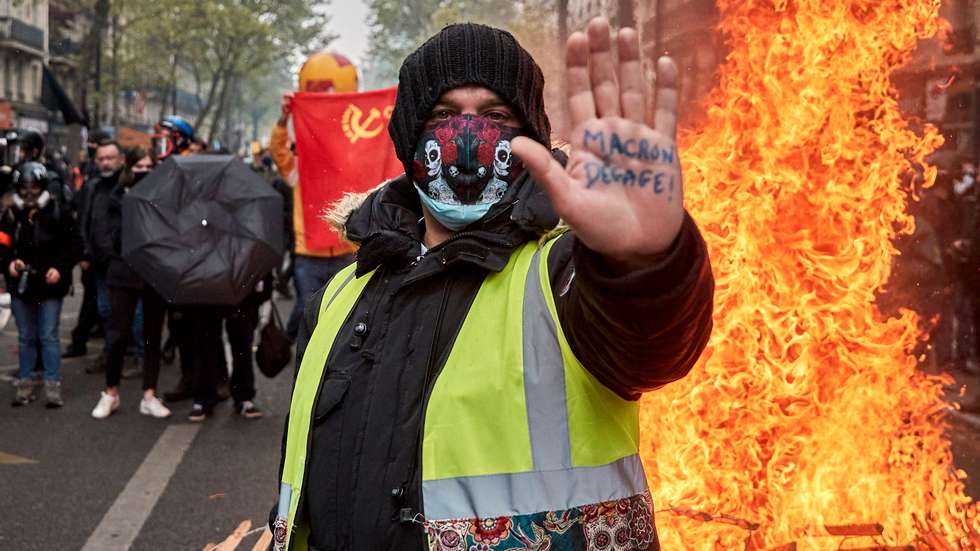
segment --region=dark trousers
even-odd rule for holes
[[[96,325],[101,321],[99,316],[97,298],[95,274],[94,269],[90,269],[81,271],[81,280],[83,287],[83,298],[76,326],[71,333],[72,346],[79,348],[86,346],[89,339]]]
[[[194,402],[210,409],[218,402],[217,387],[222,378],[221,370],[225,364],[223,359],[224,351],[222,339],[222,321],[225,308],[220,306],[191,306],[183,309],[184,321],[189,332],[193,337],[191,348],[191,391]],[[183,362],[183,352],[181,352]]]
[[[254,333],[259,321],[259,302],[254,292],[236,307],[228,309],[225,316],[225,328],[232,354],[232,371],[230,383],[230,392],[233,399],[237,404],[255,397],[255,382],[253,360],[253,349]]]
[[[169,317],[169,334],[164,348],[176,348],[179,354],[181,375],[178,384],[178,389],[189,391],[193,380],[194,340],[191,326],[188,319],[188,315],[184,307],[170,308]]]
[[[160,360],[160,346],[166,306],[162,298],[154,291],[148,285],[142,289],[135,289],[120,287],[109,287],[109,297],[111,308],[107,338],[109,350],[109,359],[106,372],[107,387],[115,387],[119,385],[127,346],[131,338],[133,322],[138,304],[142,301],[143,315],[142,338],[145,346],[143,367],[144,371],[143,382],[143,390],[156,389],[159,374]]]

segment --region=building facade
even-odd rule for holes
[[[48,111],[42,104],[42,78],[44,65],[48,55],[48,0],[0,0],[0,127],[36,128],[46,134],[48,130]]]
[[[980,4],[974,0],[950,0],[943,3],[941,13],[948,26],[934,39],[921,42],[909,63],[894,75],[893,80],[899,92],[900,105],[906,114],[938,126],[944,137],[943,149],[976,158],[980,149],[980,50],[977,46],[977,28],[980,23]]]
[[[634,21],[639,31],[646,73],[653,78],[655,60],[661,55],[668,54],[677,62],[680,73],[679,89],[682,124],[698,116],[702,98],[716,84],[716,72],[719,62],[724,58],[722,42],[715,31],[718,19],[715,2],[711,0],[634,0],[630,3],[619,0],[568,0],[568,27],[573,30],[583,28],[586,22],[594,16],[605,15],[615,24],[619,21]]]
[[[717,67],[724,58],[724,43],[716,29],[718,21],[718,13],[714,0],[652,0],[648,2],[640,2],[638,18],[644,58],[651,73],[656,59],[662,55],[669,55],[676,61],[679,71],[679,96],[680,116],[682,125],[701,116],[702,99],[717,83]]]

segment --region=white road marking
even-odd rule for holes
[[[123,551],[129,549],[168,483],[200,428],[198,424],[176,424],[167,427],[143,462],[129,481],[88,539],[81,551]]]

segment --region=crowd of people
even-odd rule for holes
[[[194,127],[181,117],[169,116],[159,120],[150,146],[122,147],[106,130],[89,131],[82,163],[73,168],[62,151],[46,151],[44,136],[32,130],[11,132],[2,139],[4,171],[0,172],[0,257],[20,342],[13,407],[27,406],[43,394],[48,408],[62,407],[61,358],[90,358],[83,371],[105,377],[105,385],[91,413],[95,419],[106,419],[121,407],[119,390],[122,379],[143,379],[139,413],[156,418],[170,417],[172,403],[190,400],[189,420],[205,420],[219,403],[231,398],[236,412],[249,419],[263,416],[256,402],[253,344],[262,306],[274,293],[296,300],[283,330],[288,341],[296,341],[307,299],[354,259],[350,246],[318,248],[309,243],[303,227],[295,146],[288,134],[293,95],[285,95],[281,115],[272,130],[267,150],[254,143],[249,156],[251,168],[283,197],[284,258],[281,266],[259,278],[255,289],[236,306],[168,303],[122,256],[122,202],[127,193],[169,157],[211,154],[206,143],[196,137]],[[298,74],[299,89],[335,92],[357,92],[357,72],[342,55],[323,52],[311,55]],[[69,345],[61,352],[59,335],[62,303],[69,292],[82,292],[82,300]],[[159,389],[161,363],[179,363],[180,378],[173,388]],[[90,340],[102,338],[101,350],[90,351]]]
[[[61,359],[88,356],[90,339],[103,337],[102,349],[85,368],[85,373],[105,375],[105,385],[91,413],[95,419],[106,419],[121,407],[119,388],[122,378],[142,378],[141,414],[162,419],[171,416],[169,404],[190,399],[189,421],[204,421],[219,402],[232,398],[236,412],[250,420],[263,416],[257,403],[253,362],[253,342],[261,305],[272,296],[273,274],[266,274],[240,304],[229,306],[170,304],[122,258],[122,202],[127,193],[169,157],[208,154],[205,143],[195,138],[193,126],[178,116],[168,116],[159,122],[150,148],[140,145],[124,148],[105,131],[95,130],[88,135],[85,161],[75,170],[59,155],[48,155],[42,135],[30,129],[6,135],[3,201],[0,211],[0,258],[18,332],[18,368],[12,405],[18,407],[33,403],[42,389],[47,408],[63,407]],[[71,333],[71,342],[63,352],[58,334],[64,298],[75,289],[83,293],[77,323]],[[290,193],[266,151],[254,152],[253,168],[288,199]],[[158,387],[161,361],[174,362],[179,358],[181,376],[175,387],[162,393]],[[230,371],[225,358],[224,333],[231,351]],[[76,265],[81,275],[77,285],[73,280]],[[277,281],[284,292],[285,279]]]

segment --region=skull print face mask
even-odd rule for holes
[[[492,206],[501,200],[510,185],[523,170],[523,165],[511,152],[511,140],[522,133],[520,128],[504,127],[485,117],[461,115],[449,119],[427,129],[420,138],[413,165],[413,179],[422,202],[439,222],[452,231],[458,231],[482,218]]]

